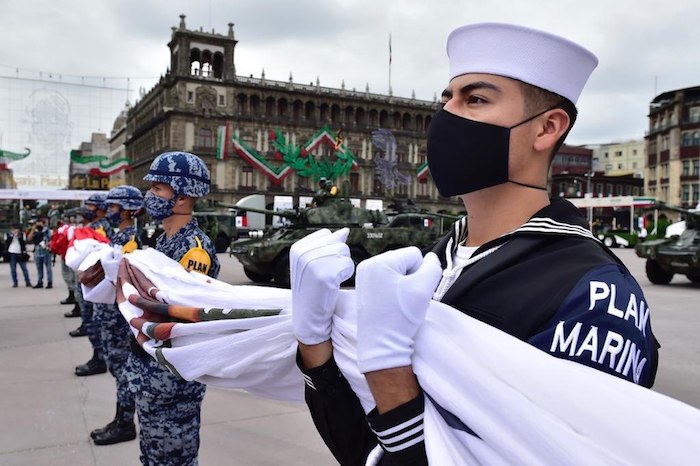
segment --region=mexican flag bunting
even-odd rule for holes
[[[227,150],[229,138],[230,131],[229,124],[219,126],[218,130],[217,139],[217,149],[216,156],[217,160],[225,160],[227,155]]]

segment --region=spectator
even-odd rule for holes
[[[26,251],[26,240],[25,236],[22,232],[20,223],[13,223],[10,232],[6,233],[5,238],[5,242],[8,246],[8,250],[10,261],[10,270],[14,288],[18,287],[18,279],[16,271],[17,264],[19,264],[24,276],[26,286],[31,288],[31,284],[27,267],[28,255]]]

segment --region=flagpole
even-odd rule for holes
[[[389,38],[389,57],[388,78],[389,89],[388,87],[389,96],[393,94],[392,90],[391,81],[391,75],[392,55],[391,37],[391,33],[390,31]]]

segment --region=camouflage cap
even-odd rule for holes
[[[187,152],[167,152],[160,155],[153,161],[147,174],[143,179],[145,181],[166,183],[171,186],[176,195],[184,195],[190,197],[201,197],[205,196],[209,193],[210,183],[210,177],[209,170],[201,159],[195,155]]]
[[[124,210],[136,211],[144,207],[143,196],[140,191],[140,190],[133,186],[127,185],[121,185],[111,189],[108,193],[104,204],[115,204],[120,205]]]
[[[106,211],[106,207],[105,200],[107,196],[105,193],[95,193],[90,195],[85,202],[86,205],[94,205],[100,210]]]

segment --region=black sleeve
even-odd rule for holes
[[[316,428],[324,442],[338,462],[344,466],[364,465],[367,455],[377,444],[377,440],[367,422],[364,411],[359,400],[351,388],[348,382],[342,375],[333,359],[319,367],[306,370],[297,351],[297,364],[303,373],[305,382],[305,400]]]
[[[419,466],[428,465],[425,448],[423,424],[424,412],[424,396],[422,392],[419,396],[379,416],[376,408],[368,414],[368,421],[384,452],[384,457],[381,464],[395,466]]]

